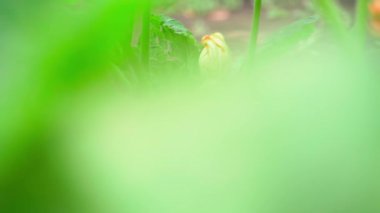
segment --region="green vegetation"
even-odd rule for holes
[[[59,212],[204,213],[275,213],[320,212],[369,213],[380,212],[379,197],[379,111],[379,40],[370,29],[368,5],[371,1],[358,0],[353,15],[334,0],[313,0],[311,7],[315,14],[301,18],[273,33],[262,35],[263,15],[261,2],[268,11],[272,4],[285,10],[294,7],[304,1],[255,1],[247,51],[232,51],[231,64],[220,78],[201,76],[198,61],[203,46],[181,22],[162,12],[169,8],[171,15],[178,7],[185,9],[196,3],[201,11],[209,11],[223,5],[238,10],[243,1],[107,0],[69,0],[63,1],[45,0],[27,1],[1,0],[0,5],[0,130],[0,212]]]

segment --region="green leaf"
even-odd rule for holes
[[[363,45],[364,43],[365,45],[368,34],[368,30],[369,12],[368,8],[369,4],[369,0],[360,0],[357,2],[356,9],[356,16],[354,30],[354,34],[359,40]]]
[[[274,34],[268,39],[265,42],[258,50],[258,56],[262,60],[266,61],[274,59],[291,51],[295,49],[303,42],[309,39],[313,35],[316,30],[316,24],[320,18],[317,16],[312,16],[307,18],[302,19],[291,24]]]
[[[200,50],[200,46],[199,44],[191,32],[182,24],[178,21],[170,17],[163,15],[152,15],[151,20],[151,40],[150,44],[151,48],[151,53],[150,57],[152,66],[158,71],[164,72],[170,70],[175,70],[179,73],[192,73],[196,70],[197,60]]]
[[[345,12],[335,0],[314,0],[313,3],[319,13],[326,23],[326,24],[329,29],[338,40],[341,41],[345,42],[347,38],[348,32],[348,28],[347,23],[344,18],[346,16]]]

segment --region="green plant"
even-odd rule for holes
[[[252,62],[248,63],[251,64],[253,63],[253,59],[257,48],[257,43],[259,31],[260,24],[261,10],[261,4],[262,4],[261,0],[256,0],[254,6],[254,12],[252,20],[252,26],[250,42],[250,46],[248,60]]]
[[[379,212],[377,185],[379,110],[378,38],[369,36],[367,0],[358,1],[353,28],[345,21],[342,8],[333,0],[314,0],[318,15],[298,20],[258,42],[262,1],[257,0],[253,16],[249,54],[241,53],[248,65],[242,73],[238,68],[221,80],[201,77],[198,67],[200,45],[189,30],[178,21],[163,14],[154,14],[155,8],[170,5],[175,1],[101,0],[86,1],[72,0],[63,2],[50,0],[28,1],[2,0],[0,4],[0,71],[0,207],[2,212],[153,212],[158,213],[181,212],[263,212],[267,213],[288,212]]]

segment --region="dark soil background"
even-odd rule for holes
[[[223,33],[230,47],[233,54],[242,54],[247,50],[251,26],[252,8],[252,3],[248,0],[247,0],[241,9],[233,11],[227,9],[221,8],[216,9],[207,14],[199,15],[192,11],[187,11],[174,15],[176,19],[179,19],[185,26],[191,30],[199,41],[203,35],[215,32],[219,32]],[[267,36],[287,25],[301,18],[311,16],[314,12],[302,7],[296,8],[284,8],[288,13],[286,16],[274,18],[270,18],[268,10],[264,9],[263,11],[260,29],[259,43],[263,41]],[[347,11],[353,15],[354,12],[355,0],[341,0],[341,4]]]

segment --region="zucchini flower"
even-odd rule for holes
[[[217,32],[210,35],[206,35],[202,38],[201,42],[204,47],[200,55],[199,59],[199,63],[202,75],[206,77],[216,77],[221,75],[228,70],[229,58],[229,49],[222,34]]]

